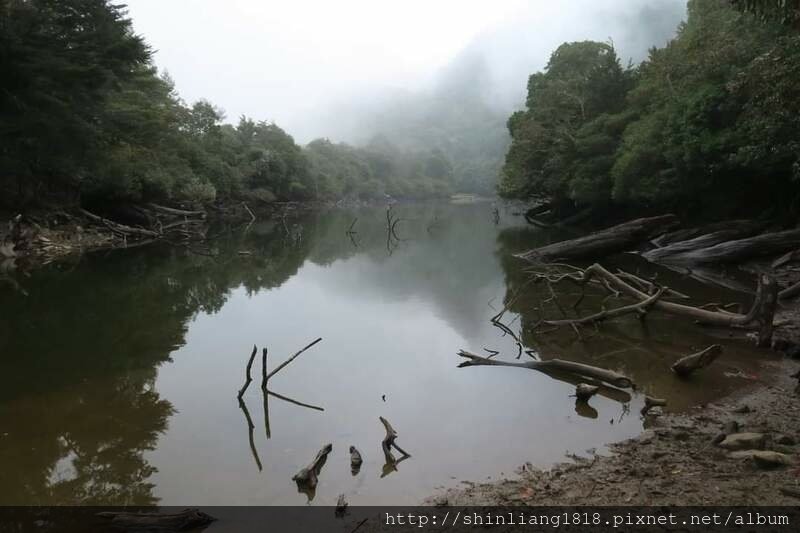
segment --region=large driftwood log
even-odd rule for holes
[[[297,486],[313,489],[318,485],[318,476],[327,459],[328,454],[332,451],[332,444],[327,444],[320,449],[315,458],[308,466],[303,468],[291,478],[299,485]]]
[[[692,247],[686,250],[680,250],[680,243],[675,246],[675,253],[665,254],[669,247],[649,252],[644,256],[649,259],[655,255],[661,255],[656,260],[673,264],[683,264],[687,265],[696,264],[741,262],[752,258],[777,254],[793,248],[800,246],[800,229],[795,229],[774,233],[768,233],[746,238],[722,241],[713,245],[702,247]]]
[[[575,362],[556,359],[544,361],[529,361],[521,363],[515,363],[482,357],[466,351],[462,350],[457,354],[467,360],[458,365],[461,368],[473,366],[506,366],[530,369],[545,372],[562,372],[583,377],[587,377],[620,388],[633,388],[633,381],[626,376],[617,372]]]
[[[113,527],[134,531],[149,531],[172,532],[193,530],[204,527],[217,519],[195,508],[184,510],[178,513],[167,514],[157,513],[111,512],[99,512],[97,516],[108,519]]]
[[[206,212],[201,210],[186,210],[168,207],[152,203],[148,203],[147,206],[155,211],[168,215],[182,217],[191,217],[206,218]]]
[[[722,345],[714,344],[696,353],[687,356],[680,359],[673,364],[671,368],[678,375],[682,377],[687,377],[697,370],[707,367],[721,355],[723,351]]]
[[[721,243],[730,241],[739,238],[743,237],[734,230],[725,230],[717,232],[703,235],[690,239],[676,242],[667,246],[647,251],[642,254],[644,258],[652,262],[675,263],[683,264],[681,258],[686,254],[693,251],[709,248]]]
[[[778,296],[780,300],[786,299],[790,299],[800,295],[800,281],[780,291]]]
[[[765,227],[763,223],[747,219],[733,220],[718,222],[698,227],[680,229],[666,233],[653,240],[652,243],[659,248],[666,247],[678,242],[691,240],[701,236],[713,234],[722,234],[723,240],[727,240],[748,237],[755,234]],[[724,237],[724,233],[727,233],[727,237]]]
[[[518,256],[530,261],[548,261],[558,259],[568,259],[605,256],[614,253],[626,251],[640,243],[668,229],[677,223],[677,217],[671,214],[656,217],[642,218],[634,220],[575,239],[560,242],[533,249]]]

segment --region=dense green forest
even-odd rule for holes
[[[504,165],[500,193],[506,197],[549,198],[563,210],[589,206],[601,210],[624,207],[668,209],[710,216],[725,216],[745,211],[792,212],[800,198],[800,40],[797,30],[798,2],[765,2],[714,0],[689,0],[687,21],[680,26],[676,36],[666,47],[652,49],[647,60],[637,66],[622,66],[611,43],[579,42],[562,44],[553,54],[545,70],[530,76],[526,109],[515,113],[507,122],[513,140]]]
[[[180,98],[168,75],[158,73],[152,62],[152,51],[142,37],[136,35],[123,7],[104,0],[0,0],[0,180],[1,202],[13,207],[47,203],[125,202],[149,200],[197,203],[249,198],[254,201],[325,200],[344,198],[383,198],[385,194],[414,197],[448,194],[452,188],[452,167],[439,150],[403,150],[378,140],[361,149],[318,140],[303,149],[277,125],[242,117],[235,126],[224,122],[223,112],[205,100],[189,105]]]

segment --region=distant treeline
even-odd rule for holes
[[[223,123],[223,112],[205,100],[189,105],[180,99],[169,76],[159,74],[153,64],[151,51],[143,38],[135,34],[123,7],[105,0],[0,0],[0,204],[16,207],[47,203],[166,201],[198,203],[234,199],[273,201],[352,198],[414,197],[450,194],[453,183],[453,166],[440,150],[401,150],[378,139],[362,149],[316,140],[303,149],[279,126],[242,117],[236,126]]]
[[[652,48],[648,59],[638,66],[621,66],[612,43],[580,42],[562,44],[553,54],[545,70],[530,76],[526,109],[513,114],[507,123],[513,139],[503,169],[499,193],[507,197],[545,197],[564,210],[590,206],[599,210],[612,208],[668,209],[710,216],[734,215],[743,211],[780,214],[798,212],[800,193],[800,1],[689,0],[687,21],[679,27],[676,38],[663,48]]]

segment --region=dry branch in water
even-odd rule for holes
[[[722,345],[714,344],[698,352],[682,358],[673,364],[671,368],[678,375],[682,377],[687,377],[697,370],[707,367],[721,355],[723,351]]]
[[[530,369],[545,372],[560,372],[594,379],[619,388],[633,388],[633,381],[625,375],[609,370],[580,363],[556,359],[544,361],[530,361],[518,363],[507,362],[483,357],[461,350],[458,355],[468,360],[457,365],[461,368],[473,366],[506,366]]]
[[[295,359],[304,352],[318,343],[322,340],[322,338],[318,338],[303,348],[292,356],[287,360],[279,365],[271,372],[266,375],[266,381],[276,374],[281,370],[288,365]]]
[[[700,324],[728,327],[745,327],[761,329],[764,333],[764,340],[770,335],[774,317],[773,292],[774,279],[767,275],[763,274],[759,278],[759,290],[757,290],[755,302],[747,314],[742,314],[723,311],[714,311],[684,304],[658,299],[650,303],[651,308],[668,313],[693,319]],[[652,296],[640,290],[609,271],[599,264],[595,263],[584,270],[579,270],[575,273],[569,273],[553,276],[539,273],[534,275],[536,279],[543,279],[551,283],[569,281],[580,286],[584,286],[597,279],[607,282],[609,286],[625,295],[641,302],[649,300]]]
[[[246,380],[242,388],[239,390],[238,395],[240,401],[252,381],[251,375],[251,371],[254,359],[257,352],[257,347],[255,344],[254,346],[246,367]]]

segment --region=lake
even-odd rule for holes
[[[671,411],[687,410],[750,382],[765,355],[725,332],[702,329],[686,320],[653,313],[644,322],[632,315],[577,334],[569,328],[543,333],[533,327],[541,314],[559,319],[559,305],[569,313],[588,314],[598,309],[603,295],[590,292],[576,312],[571,308],[578,295],[575,286],[555,286],[555,300],[545,285],[527,284],[529,266],[511,255],[565,235],[529,226],[512,208],[501,207],[495,218],[492,203],[394,205],[395,233],[387,232],[386,208],[375,207],[307,213],[236,228],[215,228],[208,245],[197,249],[157,246],[94,253],[13,277],[17,285],[0,282],[0,504],[203,505],[332,505],[342,493],[352,505],[415,504],[441,487],[513,476],[520,464],[546,467],[570,454],[586,455],[643,430],[642,393],[669,399]],[[520,351],[514,336],[536,357],[569,359],[624,372],[639,385],[628,403],[601,396],[576,407],[573,384],[527,369],[487,367],[457,368],[461,349],[515,361]],[[706,301],[748,301],[748,296],[707,286],[625,255],[613,261]],[[674,378],[668,368],[675,359],[718,341],[726,347],[724,358],[689,382]],[[267,347],[270,370],[318,337],[323,339],[269,380],[269,391],[325,410],[319,411],[269,395],[265,404],[261,387],[261,347]],[[334,446],[312,495],[299,490],[291,478],[328,442]],[[385,433],[378,416],[386,417],[398,433],[397,443],[412,456],[385,471],[381,442]],[[251,383],[240,405],[237,399],[253,344],[259,347]],[[351,474],[349,448],[354,444],[365,460],[358,474]],[[513,336],[489,321],[516,295],[502,320]]]

